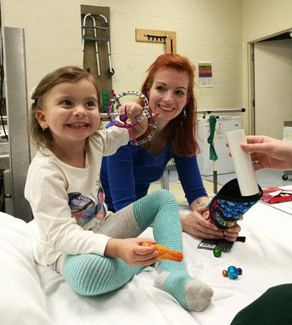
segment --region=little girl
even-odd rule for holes
[[[156,191],[115,213],[108,213],[99,179],[99,174],[102,157],[114,154],[119,147],[128,143],[129,135],[128,130],[115,127],[104,130],[98,130],[100,123],[99,109],[100,105],[100,94],[91,75],[77,67],[69,66],[58,69],[44,77],[34,91],[31,118],[31,130],[32,138],[39,149],[29,168],[25,190],[25,197],[30,203],[34,217],[32,224],[37,239],[34,251],[36,261],[40,264],[49,266],[61,274],[74,291],[82,295],[91,296],[104,294],[120,288],[145,267],[157,261],[158,253],[154,246],[145,247],[140,245],[144,241],[160,244],[174,250],[182,252],[182,232],[177,203],[169,191],[162,190]],[[187,310],[201,311],[209,304],[213,293],[210,287],[193,278],[187,273],[184,263],[162,260],[160,267],[160,272],[155,282],[155,286],[171,294]],[[152,223],[155,241],[150,239],[137,237]],[[138,138],[148,127],[145,123],[133,129],[133,135]],[[132,122],[141,112],[141,108],[126,111]]]

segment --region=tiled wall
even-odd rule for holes
[[[242,33],[241,0],[124,0],[56,0],[44,1],[26,0],[22,2],[15,0],[3,0],[4,22],[6,26],[25,27],[28,75],[28,85],[29,89],[38,82],[43,75],[53,69],[66,64],[82,64],[80,18],[80,4],[111,7],[111,33],[112,63],[116,72],[113,78],[113,87],[117,92],[130,89],[138,90],[143,80],[145,71],[158,55],[163,53],[163,45],[135,42],[135,28],[176,31],[177,35],[177,53],[188,56],[196,65],[198,60],[211,60],[213,64],[214,88],[196,88],[196,92],[199,108],[220,107],[240,107],[242,103]]]
[[[247,64],[248,42],[292,27],[291,0],[146,0],[27,0],[23,1],[15,0],[1,0],[3,25],[11,27],[21,27],[25,29],[28,86],[28,91],[37,83],[44,74],[55,68],[68,64],[82,65],[80,18],[80,4],[110,7],[111,13],[112,61],[116,72],[113,78],[113,86],[116,91],[131,89],[139,89],[146,69],[155,58],[163,52],[163,45],[140,43],[135,42],[135,28],[167,30],[176,31],[177,35],[177,49],[179,53],[189,56],[196,65],[199,60],[209,60],[213,62],[214,80],[214,88],[196,88],[199,109],[214,107],[228,108],[242,106],[248,108],[251,102],[249,95],[249,68]],[[251,113],[247,112],[242,115],[246,131],[252,123]]]
[[[115,66],[116,74],[112,80],[116,91],[120,91],[139,87],[144,77],[145,70],[157,56],[163,52],[163,45],[158,44],[140,43],[135,42],[135,28],[151,29],[175,31],[177,35],[177,52],[190,58],[195,65],[200,61],[211,61],[213,65],[213,88],[202,88],[196,87],[196,92],[199,108],[217,107],[225,108],[242,106],[242,33],[241,0],[193,0],[173,1],[136,0],[132,1],[106,1],[111,8],[113,65]]]

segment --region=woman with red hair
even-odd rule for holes
[[[199,149],[196,139],[197,119],[197,106],[194,94],[195,67],[187,57],[171,53],[167,53],[159,56],[147,71],[146,79],[142,85],[141,92],[147,96],[152,112],[156,114],[157,128],[153,138],[143,146],[136,146],[129,143],[125,146],[120,147],[114,155],[103,158],[101,173],[101,180],[105,193],[106,200],[109,210],[116,211],[146,195],[150,184],[160,179],[168,162],[173,158],[184,191],[192,212],[181,216],[183,230],[199,238],[225,238],[231,241],[235,241],[241,227],[236,226],[223,232],[210,222],[206,206],[209,200],[202,181],[197,162],[196,155]],[[140,104],[136,102],[124,103],[126,109]]]

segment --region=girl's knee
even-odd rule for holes
[[[152,192],[155,197],[155,199],[159,200],[164,203],[170,204],[173,203],[177,205],[177,201],[174,195],[170,191],[163,189],[159,189],[161,190],[156,190],[153,192]]]
[[[110,260],[98,255],[92,254],[83,254],[85,255],[68,256],[65,261],[63,269],[63,276],[65,280],[75,292],[81,295],[86,296],[97,296],[103,294],[105,289],[105,283],[112,281],[113,274],[111,266]],[[106,277],[102,276],[103,272],[106,268]]]

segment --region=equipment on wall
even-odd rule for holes
[[[89,13],[85,15],[83,19],[82,32],[82,45],[83,59],[84,61],[84,56],[85,40],[93,40],[95,45],[95,47],[97,66],[98,76],[100,76],[100,68],[99,55],[98,48],[97,35],[96,22],[95,18],[90,14],[92,13]],[[86,29],[90,29],[89,28],[93,30],[94,38],[87,36],[86,35]],[[86,24],[87,18],[91,18],[93,23],[93,25],[91,26]]]
[[[112,76],[114,73],[115,72],[113,68],[112,69],[111,56],[110,39],[109,29],[109,25],[106,17],[105,16],[100,14],[97,18],[101,18],[104,20],[105,26],[106,27],[97,27],[97,29],[105,30],[106,34],[106,38],[105,39],[101,39],[99,40],[107,43],[108,55],[109,67],[107,70],[108,75]]]
[[[83,18],[82,33],[82,46],[83,58],[84,60],[85,41],[93,41],[95,45],[96,58],[98,75],[100,77],[101,73],[100,68],[100,62],[98,46],[98,42],[105,42],[107,45],[107,50],[109,67],[107,69],[107,75],[112,76],[115,72],[112,66],[111,57],[110,39],[109,24],[107,19],[104,15],[100,14],[96,15],[92,15],[91,13],[87,13]],[[105,37],[99,37],[98,30],[105,31]],[[87,25],[87,19],[91,17],[92,25]],[[92,30],[93,36],[87,35],[86,31],[88,30]],[[103,25],[98,26],[98,23],[102,23],[103,20]]]
[[[136,29],[135,32],[136,40],[137,42],[158,43],[163,44],[165,53],[176,53],[176,32],[171,31],[140,29]]]

